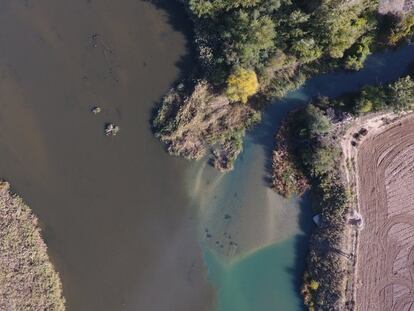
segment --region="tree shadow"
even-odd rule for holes
[[[268,105],[263,112],[261,122],[257,125],[248,133],[247,140],[252,142],[253,144],[257,144],[261,146],[264,152],[264,170],[263,181],[266,187],[272,185],[272,164],[273,152],[276,142],[275,136],[282,122],[287,116],[292,111],[303,106],[307,103],[307,99],[293,98],[287,98]]]
[[[187,53],[180,59],[176,63],[176,65],[180,71],[179,79],[185,78],[194,72],[194,67],[196,64],[196,47],[194,43],[194,25],[190,17],[184,4],[176,0],[141,0],[151,4],[158,10],[161,10],[166,13],[167,18],[167,22],[173,30],[181,33],[185,36],[186,42],[186,46],[185,46]]]
[[[174,31],[182,33],[185,38],[185,47],[186,53],[177,60],[175,64],[179,72],[176,80],[170,84],[169,88],[171,88],[181,81],[188,83],[194,80],[199,71],[197,63],[197,56],[196,47],[194,43],[194,25],[187,12],[185,5],[175,0],[143,0],[141,1],[149,3],[159,10],[163,11],[166,15],[168,24]],[[153,108],[150,114],[148,122],[152,131],[152,122],[160,106],[164,94],[154,102]]]
[[[313,213],[311,199],[311,195],[308,191],[301,199],[300,204],[300,212],[299,214],[298,225],[302,233],[297,235],[295,238],[294,247],[295,258],[293,267],[295,269],[287,269],[288,273],[292,276],[292,284],[294,289],[301,301],[303,300],[301,296],[301,290],[303,283],[303,279],[304,273],[306,269],[306,259],[308,255],[309,249],[309,245],[312,232],[315,227],[312,220]],[[304,305],[303,308],[304,311]]]

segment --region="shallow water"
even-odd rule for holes
[[[195,165],[193,169],[197,187],[188,189],[194,194],[194,204],[198,206],[200,223],[199,233],[201,242],[205,250],[205,260],[209,268],[209,276],[218,291],[218,311],[244,310],[267,311],[275,310],[290,311],[303,309],[299,292],[300,285],[305,262],[307,243],[312,225],[311,214],[308,199],[304,199],[300,205],[297,200],[285,200],[267,188],[268,171],[274,142],[274,135],[280,123],[289,111],[304,105],[317,96],[336,96],[358,90],[362,85],[382,83],[394,80],[403,74],[414,60],[414,44],[397,50],[379,53],[368,58],[364,69],[355,73],[337,73],[322,75],[309,80],[303,88],[291,93],[281,101],[270,105],[264,112],[262,122],[247,135],[243,152],[237,161],[233,172],[223,175],[204,165]]]
[[[296,284],[291,282],[284,281],[291,278],[296,269],[295,264],[295,243],[294,239],[290,239],[259,250],[244,258],[230,263],[224,262],[212,253],[206,253],[205,258],[211,272],[213,284],[217,286],[219,292],[220,310],[236,310],[240,311],[263,310],[297,310],[301,309],[302,302],[299,297],[292,297],[291,292],[296,290]],[[279,269],[283,267],[286,269]]]
[[[107,0],[1,0],[0,8],[0,176],[11,182],[14,190],[24,198],[41,220],[50,253],[61,275],[69,310],[190,310],[206,310],[211,303],[212,293],[205,277],[201,251],[197,242],[193,217],[188,198],[184,190],[184,175],[188,162],[167,155],[151,132],[149,122],[154,104],[177,78],[188,51],[185,36],[173,27],[171,18],[181,19],[182,15],[171,16],[146,1],[130,0],[119,1]],[[117,137],[105,137],[104,129],[105,122],[115,122],[122,129]],[[89,110],[96,105],[102,107],[102,113],[94,116]]]

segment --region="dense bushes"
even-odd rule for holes
[[[355,111],[358,113],[365,113],[373,111],[379,111],[383,109],[386,102],[386,96],[385,92],[382,87],[378,86],[367,86],[362,89],[360,94],[356,97],[355,102]]]
[[[316,25],[315,34],[318,29],[320,32],[320,41],[329,56],[333,58],[342,58],[345,52],[362,36],[375,28],[377,21],[372,16],[377,7],[376,1],[356,1],[354,5],[339,4],[337,1],[328,1],[324,0],[316,14]]]
[[[410,76],[406,76],[392,83],[385,86],[368,86],[363,88],[361,92],[355,95],[351,99],[351,103],[354,107],[354,111],[359,114],[363,113],[379,111],[386,109],[392,110],[398,112],[412,109],[414,105],[414,81]]]
[[[240,65],[253,68],[259,66],[262,61],[267,58],[272,48],[274,48],[274,39],[276,35],[275,26],[271,18],[267,15],[263,15],[257,10],[250,12],[240,10],[231,15],[227,18],[221,30],[221,39],[223,42],[223,53],[228,65]]]
[[[320,225],[313,234],[311,240],[310,252],[308,258],[308,270],[305,275],[302,291],[305,303],[310,310],[338,310],[338,302],[341,296],[343,275],[341,271],[342,258],[334,251],[339,248],[345,223],[345,216],[348,205],[348,195],[339,171],[341,155],[340,149],[334,136],[335,127],[332,120],[336,118],[335,115],[328,116],[327,109],[330,102],[325,99],[315,104],[311,104],[289,116],[289,141],[295,142],[295,146],[290,149],[291,154],[289,158],[294,160],[294,166],[306,175],[312,186],[313,198],[320,215]],[[290,185],[290,189],[295,189],[295,185]]]
[[[393,16],[389,17],[390,21],[389,34],[387,38],[387,44],[393,46],[399,43],[400,41],[413,35],[414,29],[414,14],[406,16]]]
[[[371,53],[370,46],[371,45],[373,41],[373,37],[371,36],[366,36],[362,38],[350,49],[349,54],[345,59],[345,68],[350,70],[354,70],[357,71],[363,68],[366,59],[369,55]]]
[[[320,214],[320,224],[312,236],[310,250],[308,257],[308,270],[305,275],[302,291],[305,303],[310,310],[338,310],[338,302],[341,296],[343,275],[341,266],[343,260],[334,250],[339,248],[345,223],[345,216],[348,205],[348,195],[339,171],[341,152],[333,135],[335,127],[332,121],[332,116],[328,116],[326,111],[327,99],[315,104],[310,104],[306,108],[296,112],[289,119],[293,128],[290,139],[296,142],[293,156],[311,182],[314,201]]]
[[[388,106],[392,107],[396,111],[400,111],[412,109],[414,105],[414,81],[408,76],[403,78],[402,78],[391,84],[386,88],[387,95],[387,102]]]

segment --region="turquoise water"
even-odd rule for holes
[[[293,238],[275,245],[272,245],[234,262],[230,263],[224,262],[210,251],[206,249],[205,259],[209,269],[211,280],[218,290],[219,296],[219,311],[226,311],[234,310],[243,311],[261,310],[266,311],[274,311],[276,306],[281,310],[299,310],[301,306],[301,300],[297,297],[292,297],[291,293],[295,291],[294,284],[285,281],[291,278],[292,270],[294,270],[295,254],[294,255],[295,242]]]
[[[227,174],[220,174],[205,165],[197,168],[196,180],[192,192],[199,207],[200,229],[200,241],[204,251],[205,262],[208,268],[210,279],[217,291],[217,311],[287,311],[304,310],[299,291],[305,263],[309,236],[312,226],[312,213],[309,206],[309,201],[306,197],[300,203],[296,200],[285,200],[269,189],[266,180],[274,142],[274,135],[280,123],[289,111],[304,105],[319,95],[336,96],[358,90],[362,85],[382,83],[396,79],[404,73],[410,63],[414,61],[414,46],[410,45],[394,51],[389,51],[371,56],[362,71],[354,73],[346,72],[322,75],[309,80],[303,88],[291,93],[280,102],[268,106],[263,115],[262,122],[247,135],[243,152],[235,164],[235,170]],[[237,243],[237,247],[229,246],[229,235],[232,242]]]

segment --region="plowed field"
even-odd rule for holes
[[[402,311],[414,310],[414,117],[409,117],[395,124],[383,131],[366,139],[362,144],[358,152],[359,198],[360,211],[364,219],[365,227],[360,233],[358,251],[356,300],[356,309],[363,311],[389,310]]]

